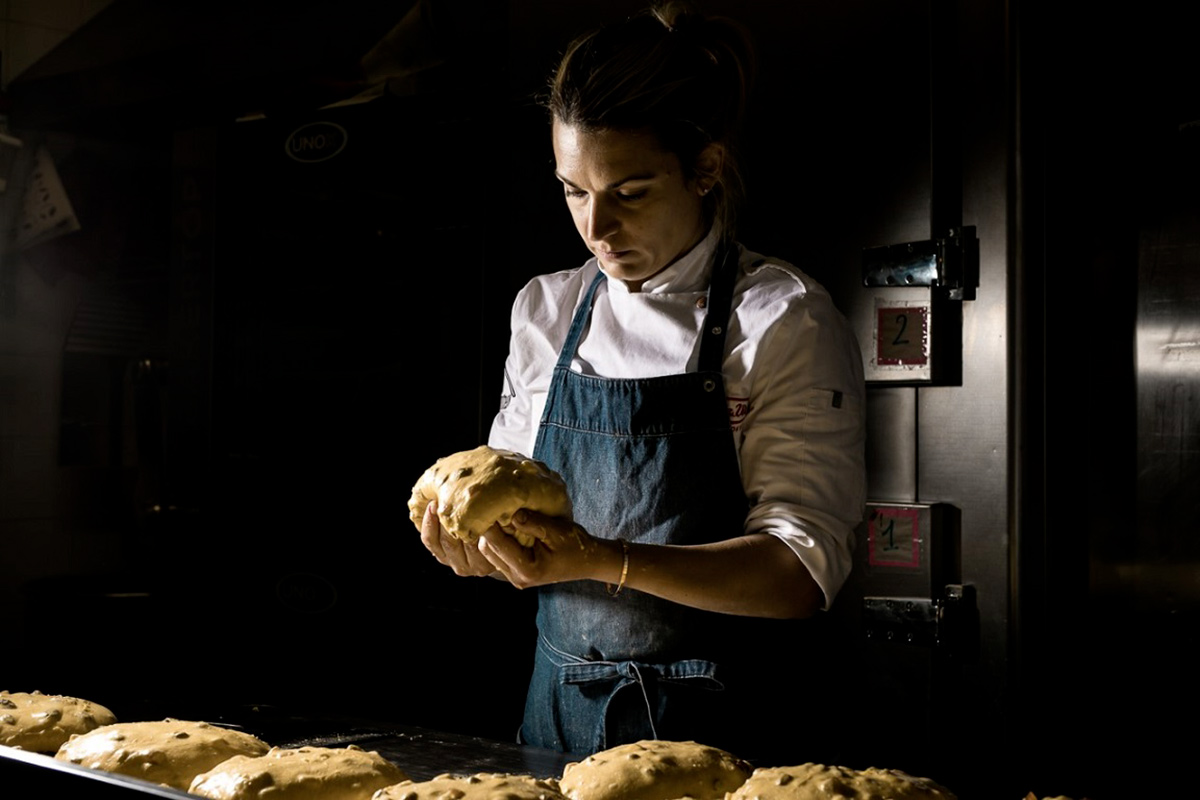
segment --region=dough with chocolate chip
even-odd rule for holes
[[[383,789],[375,794],[372,800],[566,800],[554,779],[539,779],[526,775],[496,774],[479,774],[465,777],[446,774],[421,782],[406,781]]]
[[[235,756],[260,755],[268,752],[268,745],[250,734],[201,722],[168,719],[161,721],[116,723],[71,738],[57,751],[56,759],[141,779],[186,791],[196,776]]]
[[[103,706],[82,699],[57,695],[46,695],[36,691],[31,693],[0,691],[0,744],[35,752],[53,754],[74,734],[82,734],[117,721],[112,712]]]
[[[440,522],[451,535],[466,542],[474,542],[493,525],[498,525],[508,533],[513,534],[523,546],[531,547],[535,540],[512,529],[512,515],[523,508],[555,517],[572,518],[572,507],[563,478],[542,463],[511,451],[496,449],[485,446],[439,458],[416,482],[408,505],[411,519],[419,530],[428,503],[437,499]]]
[[[760,768],[736,791],[729,796],[729,800],[843,800],[847,798],[878,800],[955,800],[955,795],[927,778],[915,777],[897,770],[870,768],[863,770],[809,763],[791,767]]]
[[[724,800],[726,793],[737,789],[752,774],[751,764],[723,750],[689,741],[644,740],[598,752],[580,762],[568,764],[564,769],[560,784],[562,791],[571,800],[675,800],[680,797],[698,800]]]
[[[302,747],[293,749],[273,748],[264,755],[256,757],[237,756],[196,777],[188,789],[189,793],[214,800],[352,800],[369,800],[377,790],[408,780],[409,776],[396,766],[375,752],[369,752],[353,745],[345,748]]]

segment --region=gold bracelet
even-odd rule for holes
[[[627,541],[621,540],[623,555],[623,562],[621,574],[617,585],[614,590],[609,585],[609,593],[611,597],[617,596],[625,585],[628,573],[629,563],[629,545]]]

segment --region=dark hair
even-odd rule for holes
[[[544,105],[559,122],[586,130],[650,130],[663,148],[679,157],[686,179],[695,179],[698,159],[705,147],[715,142],[725,149],[720,173],[708,177],[714,182],[704,201],[709,219],[720,224],[727,238],[733,235],[736,208],[744,193],[735,147],[753,77],[754,57],[745,29],[728,19],[701,15],[679,2],[659,4],[619,23],[601,28],[577,39],[568,47],[555,72]]]

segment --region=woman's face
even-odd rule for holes
[[[663,150],[651,133],[607,130],[587,131],[555,121],[552,130],[557,177],[562,181],[567,203],[579,233],[607,275],[624,281],[632,291],[639,291],[643,281],[657,274],[695,246],[708,231],[702,206],[703,195],[697,181],[686,180],[677,155]]]

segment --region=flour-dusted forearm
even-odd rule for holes
[[[514,517],[514,527],[537,540],[533,548],[523,548],[509,536],[487,536],[479,551],[516,586],[524,588],[571,580],[594,580],[618,587],[623,570],[626,574],[623,588],[641,591],[694,608],[737,615],[779,618],[801,618],[813,615],[823,604],[823,593],[804,565],[778,537],[762,534],[736,537],[706,545],[657,545],[621,542],[593,537],[577,525],[540,515],[523,513]],[[628,568],[624,565],[627,548]]]
[[[685,605],[705,610],[738,615],[775,618],[804,618],[812,615],[823,606],[823,594],[803,563],[778,538],[763,534],[754,534],[703,545],[631,545],[627,586]]]

